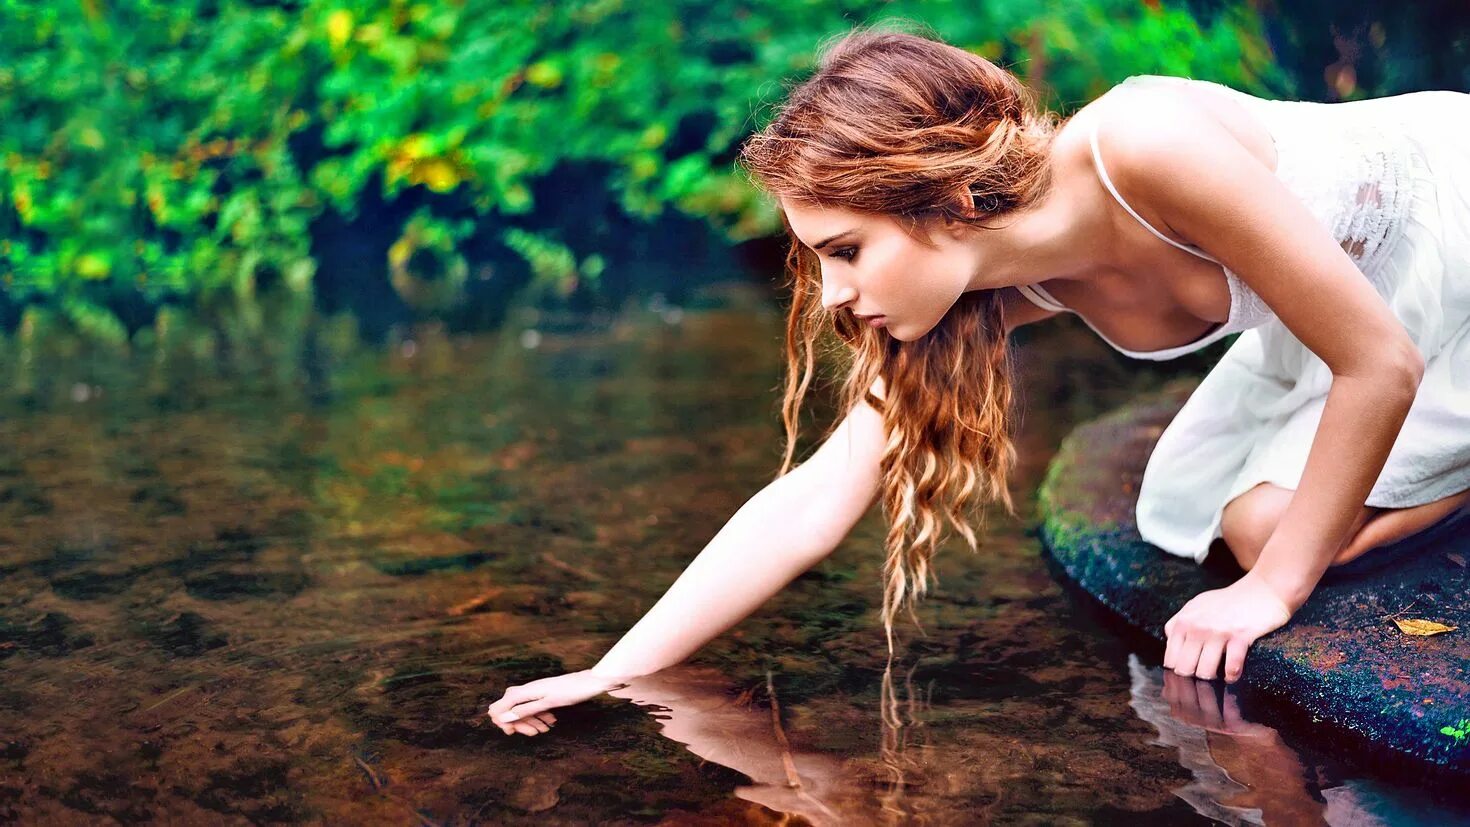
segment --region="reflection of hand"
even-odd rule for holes
[[[877,815],[866,811],[871,802],[871,788],[863,783],[861,774],[835,753],[795,748],[774,718],[771,710],[752,706],[747,699],[731,695],[729,677],[711,668],[683,665],[628,679],[627,685],[610,690],[608,694],[650,709],[661,728],[661,735],[686,745],[693,754],[748,776],[755,783],[736,787],[733,795],[816,825],[878,822]]]
[[[548,710],[582,702],[623,684],[624,682],[584,670],[532,681],[526,684],[509,687],[501,699],[490,705],[488,713],[492,721],[507,734],[518,732],[525,735],[534,735],[548,731],[557,719]]]
[[[1243,720],[1233,690],[1225,689],[1223,701],[1217,700],[1215,685],[1207,681],[1178,675],[1166,669],[1163,673],[1162,698],[1169,704],[1171,716],[1181,722],[1228,735],[1276,738],[1277,732],[1269,727]]]
[[[1203,592],[1186,603],[1164,626],[1167,640],[1163,666],[1182,676],[1195,676],[1207,680],[1215,678],[1223,656],[1225,681],[1233,682],[1239,678],[1249,646],[1258,638],[1282,626],[1290,619],[1291,610],[1269,586],[1248,574],[1226,588]]]
[[[1232,688],[1223,688],[1223,700],[1216,700],[1217,684],[1176,674],[1165,668],[1161,696],[1168,703],[1170,717],[1187,726],[1196,726],[1205,729],[1205,755],[1195,754],[1198,764],[1190,765],[1213,807],[1201,807],[1198,800],[1187,798],[1199,813],[1224,822],[1219,807],[1234,815],[1259,809],[1260,819],[1249,819],[1249,823],[1308,825],[1325,825],[1323,807],[1303,784],[1305,772],[1299,757],[1273,728],[1243,720]],[[1181,758],[1190,750],[1181,744]],[[1226,823],[1245,823],[1245,819],[1233,819]]]

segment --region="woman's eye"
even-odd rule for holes
[[[832,258],[841,259],[847,261],[851,261],[856,252],[856,247],[848,247],[834,251],[831,255]]]

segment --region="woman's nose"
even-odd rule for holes
[[[832,279],[824,278],[822,288],[822,304],[825,310],[831,312],[844,305],[851,303],[857,296],[856,290],[852,287],[835,283]]]

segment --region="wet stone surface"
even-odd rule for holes
[[[1436,772],[1464,783],[1470,773],[1470,671],[1470,520],[1445,521],[1394,546],[1375,550],[1342,570],[1330,570],[1311,598],[1286,626],[1256,642],[1248,655],[1244,684],[1298,709],[1303,716],[1325,724],[1353,748],[1397,764],[1401,773]],[[1132,626],[1161,641],[1163,624],[1196,593],[1227,585],[1241,573],[1226,549],[1216,546],[1203,566],[1148,545],[1138,535],[1132,512],[1149,451],[1189,392],[1187,384],[1141,399],[1076,429],[1062,445],[1040,494],[1045,545],[1069,578]],[[1394,622],[1395,618],[1428,620],[1458,629],[1433,636],[1405,635]]]

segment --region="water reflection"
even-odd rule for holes
[[[187,350],[127,358],[35,343],[24,360],[0,363],[0,486],[0,822],[71,823],[79,821],[419,823],[771,823],[786,814],[860,822],[1209,823],[1175,792],[1194,776],[1129,707],[1126,646],[1073,604],[1048,573],[1026,524],[993,518],[983,555],[952,546],[941,555],[941,583],[890,670],[876,610],[883,529],[875,513],[833,555],[685,666],[647,681],[630,697],[659,705],[656,717],[624,698],[602,698],[558,714],[558,727],[537,739],[504,737],[481,713],[508,685],[594,663],[775,468],[781,319],[759,294],[731,290],[684,314],[636,309],[588,329],[536,322],[540,337],[528,348],[523,322],[491,335],[456,335],[432,326],[405,332],[383,349],[360,348],[336,321],[308,335],[306,369],[273,352],[261,375]],[[1060,437],[1075,424],[1167,379],[1167,374],[1118,361],[1075,325],[1028,331],[1019,354],[1025,414],[1016,494],[1023,510]]]
[[[1193,781],[1173,791],[1197,812],[1221,824],[1362,825],[1441,825],[1470,822],[1434,807],[1409,791],[1391,790],[1366,779],[1344,778],[1335,782],[1324,778],[1327,768],[1314,766],[1284,741],[1277,729],[1243,718],[1234,686],[1177,675],[1157,665],[1145,666],[1137,654],[1128,655],[1132,709],[1159,732],[1157,744],[1177,750],[1179,763],[1193,774]]]
[[[682,666],[640,679],[610,694],[642,706],[660,723],[662,735],[686,746],[693,754],[746,775],[753,781],[732,791],[738,798],[815,825],[899,823],[918,817],[925,823],[974,823],[975,813],[954,813],[933,807],[933,792],[920,783],[917,797],[906,801],[904,791],[911,782],[971,756],[956,754],[953,743],[934,744],[923,725],[933,711],[923,694],[914,690],[912,669],[903,677],[904,696],[888,698],[892,714],[884,716],[880,765],[825,751],[794,749],[785,733],[773,677],[767,673],[764,703],[756,703],[751,691],[733,695],[727,677],[713,670]],[[1172,792],[1210,822],[1229,825],[1437,825],[1467,822],[1461,817],[1437,807],[1412,791],[1392,789],[1364,778],[1332,778],[1332,766],[1312,763],[1286,742],[1275,728],[1242,717],[1235,689],[1218,682],[1182,677],[1129,653],[1127,662],[1132,710],[1158,732],[1151,743],[1177,753],[1177,760],[1194,778]]]
[[[867,789],[854,774],[845,772],[845,763],[839,756],[817,751],[793,751],[782,727],[778,703],[766,705],[769,712],[750,706],[750,695],[731,697],[728,693],[728,677],[717,672],[689,667],[679,667],[633,681],[629,686],[609,693],[654,710],[653,717],[660,722],[662,735],[687,746],[697,756],[720,764],[747,776],[755,783],[738,786],[733,792],[737,797],[789,815],[805,817],[814,824],[833,824],[856,817],[861,807],[871,799]],[[773,678],[767,675],[767,691],[774,700]]]

